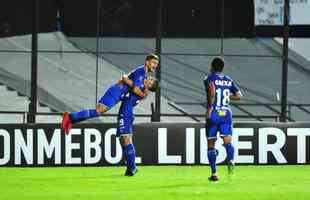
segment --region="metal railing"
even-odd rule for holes
[[[281,111],[277,110],[274,106],[282,107],[280,103],[232,103],[231,106],[234,107],[244,113],[246,113],[247,118],[252,118],[262,122],[264,118],[268,118],[269,115],[256,115],[251,112],[243,107],[244,106],[255,107],[259,106],[260,107],[265,108],[275,114],[270,116],[274,117],[278,117],[281,115]],[[302,104],[290,103],[288,104],[287,105],[287,115],[286,120],[293,122],[295,121],[292,117],[292,108],[295,107],[299,109],[301,111],[309,115],[310,118],[310,104]],[[175,104],[182,105],[192,105],[201,106],[206,109],[206,103],[204,102],[175,102]],[[238,115],[233,115],[237,118],[238,118]]]
[[[196,122],[204,122],[205,114],[200,114],[180,113],[161,113],[160,117],[187,117],[192,120]],[[255,115],[251,116],[245,115],[234,115],[235,118],[242,119],[254,119],[260,121],[265,121],[262,119],[271,119],[276,122],[279,121],[279,115]],[[3,115],[20,115],[22,118],[22,122],[23,124],[27,123],[27,117],[29,113],[28,111],[0,111],[0,116]],[[37,111],[36,116],[62,116],[63,113],[57,112],[38,112]],[[135,117],[145,117],[150,118],[150,123],[154,117],[154,113],[152,114],[136,114]],[[119,115],[117,114],[113,114],[107,113],[109,114],[105,114],[102,116],[111,117],[116,117]],[[198,118],[203,118],[202,120]]]

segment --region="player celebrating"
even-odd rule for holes
[[[219,179],[217,175],[216,159],[218,155],[218,151],[215,147],[215,143],[217,139],[217,132],[220,132],[220,136],[222,137],[224,142],[224,146],[226,150],[228,161],[228,170],[229,174],[233,174],[234,164],[234,148],[231,142],[232,142],[233,125],[232,122],[232,112],[230,106],[229,107],[230,100],[241,100],[242,95],[239,89],[231,78],[223,74],[222,73],[225,64],[223,58],[217,57],[212,60],[211,67],[211,73],[204,81],[207,97],[206,129],[206,132],[208,140],[208,157],[211,169],[212,174],[209,180],[212,181],[218,181]]]
[[[133,176],[137,172],[137,168],[135,162],[135,150],[134,146],[132,142],[133,127],[134,115],[133,110],[135,106],[139,103],[142,98],[131,91],[122,101],[121,106],[119,110],[117,128],[117,132],[116,136],[119,137],[120,142],[123,150],[123,156],[125,157],[127,168],[124,176]],[[154,92],[157,90],[159,84],[157,79],[153,78],[154,77],[150,77],[143,81],[137,81],[135,85],[144,91],[147,90]]]
[[[61,127],[67,135],[71,128],[72,128],[72,124],[76,123],[92,118],[98,117],[109,110],[117,104],[130,90],[130,89],[142,98],[146,97],[147,94],[143,92],[136,86],[138,82],[144,81],[147,77],[149,72],[154,72],[158,65],[159,61],[159,57],[154,54],[149,54],[145,60],[145,64],[138,67],[127,75],[124,75],[120,81],[108,89],[105,93],[100,99],[96,109],[85,109],[78,112],[69,113],[67,112],[64,113],[61,125]],[[125,82],[130,83],[130,86]]]

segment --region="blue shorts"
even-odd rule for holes
[[[121,114],[118,116],[117,129],[116,136],[119,137],[123,135],[133,134],[133,125],[134,117],[125,116]]]
[[[230,110],[213,110],[211,114],[211,118],[209,122],[207,123],[206,124],[206,133],[208,140],[213,139],[217,139],[217,132],[220,132],[220,136],[223,137],[228,136],[232,136],[233,131],[232,114]]]
[[[122,85],[115,84],[107,90],[103,96],[99,99],[98,103],[101,104],[105,105],[108,109],[111,109],[113,107],[123,98],[124,94],[124,86]]]

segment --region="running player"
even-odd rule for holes
[[[150,54],[146,57],[144,65],[139,66],[134,70],[127,75],[124,75],[121,80],[117,83],[110,87],[100,99],[96,109],[84,109],[78,112],[69,113],[67,112],[64,113],[61,125],[61,127],[67,135],[71,128],[73,124],[92,118],[98,117],[109,110],[113,107],[131,90],[142,98],[146,97],[147,94],[143,92],[137,86],[136,88],[137,83],[145,80],[150,72],[154,72],[158,65],[159,61],[159,57],[154,54]],[[130,84],[125,84],[129,81]],[[131,82],[128,80],[133,80]]]
[[[219,132],[224,142],[224,146],[226,150],[228,163],[228,170],[229,174],[233,174],[234,164],[234,147],[232,144],[233,122],[232,121],[232,112],[229,104],[231,100],[241,100],[242,95],[239,89],[231,78],[226,75],[222,74],[225,63],[221,57],[217,57],[212,60],[211,67],[211,73],[204,81],[207,97],[206,129],[206,132],[208,140],[208,157],[212,173],[209,179],[211,181],[218,181],[216,161],[218,155],[218,151],[215,147],[215,143],[217,139],[217,132]]]
[[[123,156],[125,157],[127,168],[124,176],[133,176],[137,172],[137,168],[135,162],[135,150],[134,146],[132,142],[133,127],[134,117],[134,113],[133,111],[135,106],[139,103],[142,98],[136,94],[131,92],[123,98],[120,109],[119,110],[117,128],[117,138],[118,136],[123,150]],[[157,79],[150,77],[143,81],[137,81],[135,85],[145,92],[147,90],[154,92],[157,90],[159,84]]]

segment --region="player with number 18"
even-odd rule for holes
[[[233,174],[234,164],[234,147],[232,144],[232,137],[233,129],[232,116],[232,112],[229,104],[231,100],[240,100],[242,96],[241,92],[234,82],[229,76],[222,74],[223,69],[225,64],[223,59],[221,57],[217,57],[212,60],[211,67],[211,73],[204,81],[207,97],[206,129],[206,133],[208,141],[208,157],[211,169],[211,177],[208,179],[211,181],[218,181],[216,162],[216,159],[218,155],[218,151],[215,147],[215,143],[217,139],[217,133],[220,132],[220,136],[222,137],[224,142],[224,146],[226,150],[228,163],[228,170],[229,174]]]

